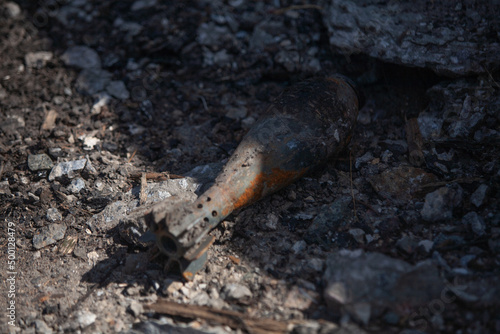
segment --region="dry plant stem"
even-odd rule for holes
[[[160,300],[154,304],[145,306],[146,309],[152,310],[158,313],[165,314],[172,316],[178,316],[191,319],[202,319],[210,323],[228,326],[234,329],[238,329],[257,334],[267,334],[265,333],[275,334],[288,333],[293,325],[292,322],[277,321],[272,319],[258,319],[249,317],[242,313],[233,311],[213,309],[205,306],[187,305],[177,303],[165,300]]]

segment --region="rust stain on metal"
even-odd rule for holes
[[[161,243],[161,238],[166,236],[175,241],[177,253],[168,255],[180,264],[183,277],[187,280],[192,280],[197,271],[201,269],[207,256],[207,251],[214,239],[208,233],[223,219],[236,209],[249,205],[297,180],[311,169],[339,154],[350,140],[357,117],[360,98],[355,86],[349,79],[339,76],[322,79],[318,78],[299,83],[285,90],[268,109],[264,117],[253,126],[236,149],[221,173],[216,179],[214,185],[203,194],[193,203],[171,210],[160,208],[157,214],[149,214],[146,219],[157,237],[157,241]]]
[[[297,171],[293,170],[288,171],[277,168],[272,168],[270,173],[260,172],[254,179],[239,198],[237,198],[232,208],[227,205],[223,211],[223,215],[227,215],[234,210],[243,207],[256,201],[262,198],[264,190],[269,190],[265,193],[277,190],[291,183],[302,176],[307,171],[307,167]]]
[[[289,171],[278,168],[272,168],[272,173],[267,177],[266,181],[267,187],[271,189],[275,189],[280,188],[287,185],[304,175],[308,168],[303,168],[299,170],[293,170]]]
[[[240,208],[244,206],[261,198],[265,183],[265,173],[259,173],[250,183],[250,184],[245,190],[243,194],[237,199],[232,208],[228,206],[224,209],[223,214],[225,215],[231,212],[235,209]]]

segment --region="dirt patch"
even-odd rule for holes
[[[496,311],[500,293],[497,282],[500,246],[499,177],[499,125],[500,91],[498,71],[490,63],[484,72],[461,78],[440,77],[427,69],[392,65],[330,44],[335,28],[325,22],[325,6],[305,5],[300,1],[263,2],[257,1],[74,1],[2,2],[0,33],[0,182],[1,304],[8,307],[15,302],[15,312],[1,311],[1,331],[17,333],[170,331],[223,333],[253,331],[247,327],[257,319],[272,319],[299,333],[383,331],[390,334],[407,330],[492,333],[500,330],[500,319]],[[172,195],[191,201],[210,184],[248,130],[284,88],[305,78],[341,73],[358,82],[365,99],[350,146],[340,157],[282,190],[249,207],[237,210],[212,231],[217,241],[208,251],[208,263],[189,283],[164,268],[165,260],[151,243],[139,240],[145,227],[128,220],[153,202]],[[458,9],[460,28],[493,44],[499,42],[490,27],[499,26],[483,5],[466,2]],[[152,305],[163,298],[195,307],[232,312],[208,321],[203,312],[165,315]],[[140,199],[140,172],[164,173],[149,181],[147,199]],[[251,322],[225,322],[229,317],[249,317]]]

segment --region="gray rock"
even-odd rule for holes
[[[421,240],[418,244],[419,247],[422,247],[423,250],[428,253],[432,250],[434,243],[433,241],[429,240]]]
[[[123,81],[112,81],[107,85],[106,90],[108,93],[116,98],[123,100],[128,99],[130,96],[129,92],[126,87]]]
[[[303,252],[307,247],[307,243],[303,240],[299,240],[293,245],[291,249],[294,254],[299,254]]]
[[[461,187],[457,185],[458,186],[446,186],[426,195],[424,205],[421,214],[423,219],[427,221],[434,222],[452,218],[453,212],[453,208],[457,207],[461,203],[462,199],[463,191]]]
[[[44,247],[55,243],[63,238],[65,234],[66,230],[66,226],[63,224],[52,224],[41,228],[40,233],[35,235],[33,238],[33,245],[37,250]]]
[[[484,19],[474,23],[455,9],[456,2],[441,3],[440,6],[431,7],[411,2],[405,2],[362,0],[354,2],[346,0],[325,1],[323,20],[330,34],[330,43],[342,51],[347,57],[351,54],[364,53],[381,60],[406,65],[429,68],[438,73],[448,75],[465,75],[473,73],[485,73],[488,68],[494,68],[500,64],[500,59],[494,56],[500,53],[500,45],[496,38],[488,35],[488,25],[494,22],[493,14],[486,3],[476,9],[483,12]],[[435,27],[435,17],[445,18],[452,21]],[[453,24],[453,30],[447,27]],[[496,31],[499,23],[495,23]]]
[[[198,292],[192,299],[191,297],[191,302],[192,304],[202,306],[209,305],[213,302],[207,292],[203,291]]]
[[[238,106],[240,107],[226,107],[227,113],[226,111],[226,116],[231,119],[236,120],[245,118],[247,114],[247,108],[243,106]]]
[[[78,311],[77,311],[76,315],[76,319],[75,319],[78,325],[82,328],[88,327],[89,326],[94,323],[97,317],[94,313],[88,311],[82,310]]]
[[[411,254],[415,251],[419,244],[417,242],[414,238],[408,236],[404,236],[396,242],[396,247],[400,250],[407,254]]]
[[[61,59],[67,66],[71,66],[76,67],[82,69],[99,69],[101,66],[101,61],[99,56],[96,51],[86,46],[72,46],[63,53]]]
[[[82,178],[78,177],[78,178],[73,179],[70,184],[67,188],[71,193],[79,193],[80,191],[81,190],[85,188],[85,182]]]
[[[462,219],[462,223],[470,227],[474,234],[478,236],[482,236],[485,234],[486,226],[485,222],[484,221],[481,216],[480,216],[475,212],[474,211],[467,213]]]
[[[7,180],[5,181],[1,181],[0,184],[0,194],[12,195],[11,194],[9,181]]]
[[[153,7],[157,5],[157,0],[137,0],[132,4],[131,9],[132,11],[136,11]]]
[[[426,139],[438,138],[440,136],[443,123],[443,119],[437,115],[426,111],[422,111],[419,115],[417,119],[418,125],[423,138]]]
[[[15,18],[21,14],[21,9],[19,5],[17,3],[8,1],[10,2],[6,2],[3,6],[5,10],[7,15],[12,18]]]
[[[463,237],[456,235],[448,235],[441,233],[435,237],[434,242],[434,249],[439,250],[445,250],[451,248],[460,246],[465,244],[465,241]]]
[[[138,317],[143,312],[143,308],[142,304],[137,301],[134,300],[133,299],[127,309],[127,311],[135,317]]]
[[[235,283],[229,283],[231,284],[227,284],[223,287],[222,294],[221,294],[224,299],[228,301],[237,301],[242,302],[246,301],[251,298],[252,298],[252,293],[249,288],[243,285]]]
[[[220,26],[213,22],[203,23],[198,27],[197,36],[197,40],[199,44],[207,46],[218,46],[226,40],[234,38],[232,34],[227,26]]]
[[[368,151],[362,156],[356,159],[355,164],[355,168],[359,168],[361,165],[369,162],[373,160],[374,159],[373,155],[371,151]]]
[[[53,148],[49,148],[48,152],[51,157],[55,159],[59,158],[60,157],[64,156],[64,151],[59,147],[51,147]],[[53,166],[49,167],[52,168],[52,167]]]
[[[91,108],[91,113],[94,115],[100,114],[103,109],[103,108],[108,106],[111,100],[111,96],[108,93],[104,92],[99,92],[101,93],[97,93],[94,97],[95,98],[94,103]]]
[[[353,237],[356,241],[357,242],[361,244],[365,244],[364,243],[365,232],[362,229],[358,228],[352,228],[354,229],[349,229],[348,233]]]
[[[278,36],[281,32],[286,31],[286,27],[281,22],[266,20],[257,24],[254,28],[252,35],[250,39],[250,49],[255,50],[255,49],[260,50],[264,49],[268,45],[272,44],[279,43],[279,39]]]
[[[46,170],[50,169],[53,167],[53,163],[49,156],[48,155],[43,153],[44,154],[35,154],[37,155],[32,154],[28,155],[28,167],[31,171]]]
[[[161,323],[154,321],[147,321],[145,322],[135,323],[132,329],[125,331],[119,332],[122,334],[184,334],[206,334],[206,331],[201,331],[188,327],[182,327],[176,326],[169,324]],[[211,331],[211,333],[227,333],[225,332],[215,332]]]
[[[91,95],[95,94],[104,90],[109,83],[111,79],[111,74],[107,71],[97,68],[91,68],[89,69],[85,69],[81,72],[77,78],[75,85],[76,89],[81,93]]]
[[[44,51],[41,51],[37,52],[30,52],[25,55],[25,63],[27,67],[31,68],[35,68],[39,69],[44,67],[48,61],[52,60],[53,56],[53,52]]]
[[[322,206],[319,214],[315,218],[307,230],[304,236],[305,241],[310,244],[314,243],[326,246],[331,245],[331,241],[327,234],[330,232],[336,231],[340,226],[345,224],[349,216],[351,211],[349,206],[352,201],[351,197],[347,196],[343,196],[335,200],[333,204]]]
[[[471,196],[470,198],[470,202],[479,208],[483,203],[489,188],[488,187],[486,184],[481,184]]]
[[[61,221],[62,219],[62,215],[58,210],[57,208],[49,208],[46,215],[48,220],[52,222]]]
[[[434,299],[439,297],[444,285],[436,266],[429,262],[423,262],[414,266],[400,260],[391,258],[379,253],[364,253],[360,250],[354,251],[344,250],[331,255],[327,260],[325,272],[323,278],[326,286],[324,297],[331,312],[342,311],[365,323],[370,319],[381,316],[388,310],[398,313],[400,307],[404,305],[411,308],[425,305]]]
[[[278,226],[279,218],[277,215],[273,213],[269,213],[266,218],[265,223],[265,227],[269,230],[274,231],[278,229]]]
[[[40,319],[36,319],[34,322],[35,329],[37,334],[52,334],[53,332],[53,331],[44,321]]]
[[[84,169],[87,159],[76,160],[67,162],[63,162],[56,165],[52,169],[48,177],[49,181],[51,181],[65,177],[72,179],[77,175],[76,173]]]

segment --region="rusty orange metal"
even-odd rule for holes
[[[341,152],[350,140],[357,117],[360,102],[359,95],[353,83],[344,77],[334,77],[309,80],[295,85],[284,91],[268,109],[266,113],[249,131],[235,151],[213,185],[193,203],[187,204],[172,211],[165,211],[161,204],[145,217],[148,224],[156,235],[159,247],[171,260],[179,263],[184,278],[190,281],[206,259],[206,253],[214,238],[207,233],[235,210],[251,204],[297,180],[313,168],[327,161]]]

